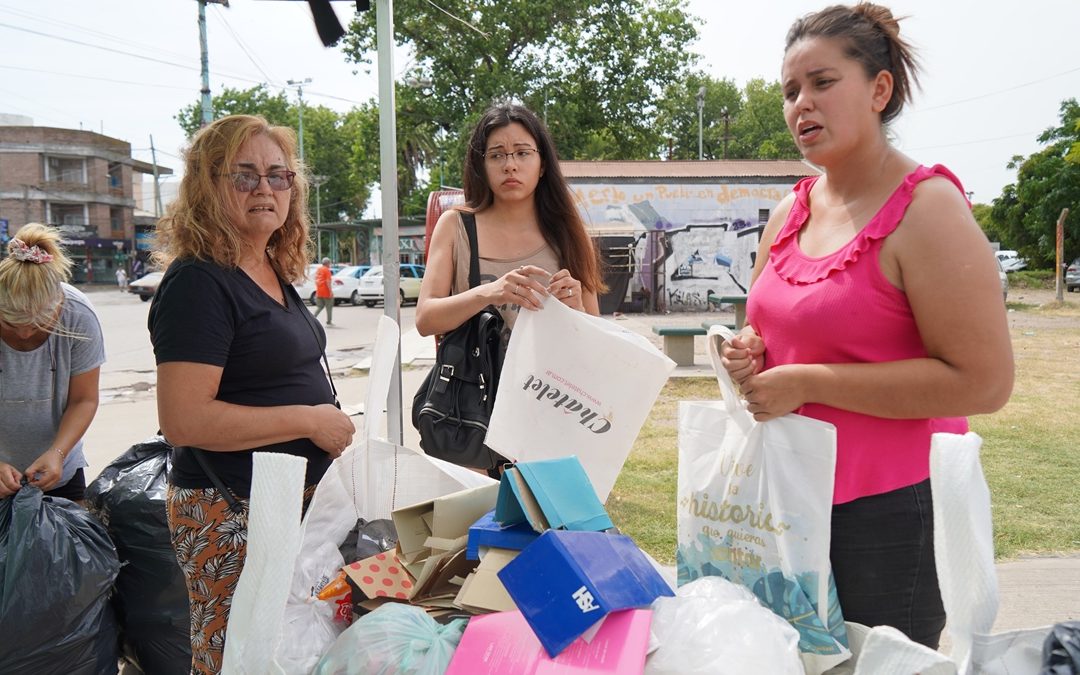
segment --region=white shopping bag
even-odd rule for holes
[[[704,576],[721,576],[750,589],[768,607],[787,620],[800,632],[799,647],[807,674],[817,675],[850,657],[829,560],[831,515],[837,436],[832,424],[793,414],[758,424],[735,393],[732,381],[720,362],[718,346],[732,332],[715,325],[707,336],[709,352],[723,397],[723,402],[681,402],[679,409],[679,453],[677,507],[678,537],[677,562],[680,586]]]
[[[522,311],[517,318],[506,353],[485,444],[503,456],[518,461],[531,461],[577,455],[601,501],[605,501],[655,400],[675,364],[644,337],[613,322],[573,310],[549,295],[540,311]]]
[[[990,493],[983,474],[979,457],[982,441],[978,434],[968,433],[963,435],[939,433],[932,436],[930,456],[930,476],[933,499],[935,562],[952,645],[952,657],[942,671],[964,675],[1037,675],[1042,669],[1041,645],[1052,627],[1048,626],[990,635],[998,610],[998,587],[994,564]],[[872,630],[857,658],[855,675],[906,675],[919,658],[929,658],[926,649],[891,629],[878,627]],[[892,631],[891,639],[877,639],[876,632]]]
[[[433,458],[382,438],[383,416],[375,413],[384,409],[400,336],[396,322],[383,315],[378,326],[366,401],[365,427],[360,445],[335,460],[317,487],[304,520],[299,520],[306,460],[288,455],[255,452],[250,504],[247,560],[235,592],[227,631],[222,672],[226,675],[308,675],[345,627],[333,619],[333,605],[312,596],[345,564],[338,548],[358,519],[388,519],[395,508],[495,482],[492,478]]]

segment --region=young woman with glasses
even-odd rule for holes
[[[66,283],[70,276],[71,262],[61,249],[59,232],[42,224],[30,223],[21,228],[7,246],[7,255],[0,263],[0,499],[18,492],[23,480],[51,495],[81,502],[85,492],[83,436],[95,416],[99,402],[98,387],[100,367],[106,358],[100,323],[87,296]]]
[[[308,260],[308,188],[296,152],[296,137],[290,128],[269,126],[262,117],[229,115],[198,131],[185,155],[185,169],[178,198],[158,224],[156,257],[167,269],[150,308],[149,325],[157,363],[158,414],[162,433],[175,447],[168,491],[168,520],[177,557],[187,582],[192,616],[193,673],[217,673],[220,669],[230,602],[246,556],[247,509],[254,451],[288,453],[307,459],[305,507],[327,467],[350,445],[355,429],[350,419],[336,407],[331,385],[321,365],[326,336],[290,284],[304,273]]]
[[[915,81],[915,58],[889,8],[864,2],[853,6],[832,6],[796,21],[788,33],[781,77],[786,123],[805,159],[823,169],[823,176],[802,180],[774,212],[762,235],[747,306],[748,325],[721,349],[725,367],[738,382],[756,419],[767,420],[795,411],[836,425],[837,451],[831,531],[831,560],[843,618],[865,624],[894,626],[916,641],[936,649],[945,618],[935,570],[932,498],[928,476],[931,434],[937,431],[967,431],[966,415],[994,412],[1007,402],[1013,384],[1012,353],[995,258],[969,207],[959,180],[943,166],[925,167],[890,145],[887,126],[901,111]]]
[[[534,113],[519,105],[499,105],[486,110],[472,131],[464,163],[463,180],[466,206],[443,213],[434,229],[415,317],[415,325],[420,335],[438,335],[451,331],[488,305],[497,307],[505,320],[507,340],[519,309],[538,310],[543,296],[552,295],[568,306],[598,316],[598,296],[604,289],[598,258],[560,169],[555,146],[547,128]],[[461,215],[470,213],[476,220],[481,285],[471,289],[468,282],[470,250]]]

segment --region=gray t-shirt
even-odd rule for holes
[[[64,283],[64,299],[59,320],[61,334],[52,334],[36,349],[25,352],[12,349],[0,338],[0,459],[23,471],[50,448],[66,408],[71,377],[85,373],[98,367],[106,360],[100,323],[90,301],[83,293]],[[87,466],[81,439],[65,457],[62,479],[56,487],[66,484],[79,468]]]

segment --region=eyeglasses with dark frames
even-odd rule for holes
[[[269,186],[273,191],[283,191],[292,188],[296,172],[289,170],[278,170],[263,174],[245,171],[220,174],[231,179],[235,189],[240,192],[250,192],[256,189],[263,178],[266,178]]]

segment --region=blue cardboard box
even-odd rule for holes
[[[506,470],[501,478],[494,517],[496,522],[506,526],[529,523],[536,532],[543,532],[548,529],[561,529],[583,531],[601,531],[614,527],[577,457],[572,455],[556,459],[517,463]]]
[[[674,596],[672,590],[629,537],[595,532],[548,530],[503,568],[498,575],[509,594],[550,656],[554,658],[578,637],[610,612],[649,606],[658,596]]]
[[[495,511],[491,510],[469,527],[466,554],[467,559],[474,560],[479,560],[479,550],[481,546],[516,550],[520,551],[536,540],[540,536],[531,526],[526,523],[509,526],[504,526],[495,521]]]

